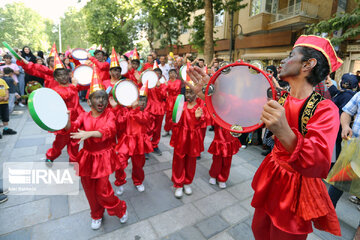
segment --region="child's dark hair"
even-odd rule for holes
[[[312,58],[316,59],[317,63],[310,73],[306,78],[308,82],[314,86],[315,86],[319,83],[325,79],[330,72],[330,68],[327,60],[323,54],[319,51],[312,48],[306,47],[299,47],[300,52],[303,56],[302,60],[303,62],[307,61]]]
[[[206,62],[205,61],[204,59],[198,59],[198,61]]]
[[[59,75],[60,75],[61,70],[62,71],[65,71],[67,74],[67,70],[63,68],[59,68],[61,69],[55,69],[53,73],[54,78],[55,78]]]
[[[12,56],[10,54],[6,54],[2,57],[5,59],[12,59]]]
[[[91,100],[91,99],[94,95],[95,92],[101,91],[105,93],[106,97],[106,99],[108,99],[108,95],[106,91],[104,90],[99,90],[95,91],[93,93],[89,94],[89,98],[87,99]]]
[[[94,56],[98,53],[102,53],[103,56],[105,56],[105,52],[102,50],[97,50],[99,49],[95,50],[94,55]]]
[[[162,70],[159,68],[155,68],[154,71],[160,74],[161,76],[162,74]]]
[[[134,62],[138,64],[139,65],[140,65],[140,61],[138,59],[134,59],[130,61],[133,63],[134,63]]]
[[[51,56],[47,58],[46,61],[48,67],[50,65],[50,61],[55,58],[52,56]]]
[[[176,70],[174,69],[170,69],[169,71],[169,75],[172,71],[173,72],[176,74]]]
[[[8,75],[15,72],[14,71],[14,70],[8,67],[7,67],[3,69],[4,74]]]
[[[127,62],[129,60],[128,56],[124,55],[122,55]]]

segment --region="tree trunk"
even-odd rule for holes
[[[205,39],[204,48],[204,53],[205,63],[208,64],[212,61],[214,53],[213,31],[214,27],[214,23],[213,4],[213,0],[205,0],[205,17],[204,36],[204,41]]]

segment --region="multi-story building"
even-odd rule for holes
[[[215,56],[226,60],[230,60],[231,32],[234,33],[233,38],[234,42],[232,51],[233,59],[254,60],[259,60],[263,61],[264,65],[271,64],[277,65],[284,58],[289,54],[296,39],[305,32],[306,27],[321,20],[328,19],[335,14],[343,11],[350,12],[357,6],[354,0],[257,0],[245,0],[241,3],[247,3],[247,7],[235,13],[233,19],[233,25],[230,21],[231,17],[227,12],[223,12],[215,16],[214,28],[216,32],[213,37],[216,39]],[[342,57],[344,64],[340,72],[355,72],[360,69],[360,36],[346,42],[345,47],[342,51]],[[197,52],[190,44],[190,34],[192,30],[188,30],[178,37],[183,46],[174,49],[175,54],[183,54],[189,52]],[[159,54],[167,54],[168,48],[164,49],[157,49]],[[159,43],[154,46],[159,48]],[[198,11],[194,15],[202,13]]]

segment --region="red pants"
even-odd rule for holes
[[[168,132],[171,130],[172,130],[173,125],[172,118],[172,113],[174,112],[170,111],[166,111],[165,123],[164,128],[165,131]]]
[[[104,210],[107,209],[109,215],[114,215],[120,218],[125,214],[126,210],[126,205],[125,201],[122,201],[114,195],[113,189],[109,180],[109,176],[97,179],[92,179],[89,177],[81,177],[81,181],[87,198],[90,206],[91,212],[91,219],[101,219],[103,216]]]
[[[217,156],[213,155],[213,161],[210,170],[209,169],[209,174],[212,178],[216,178],[219,182],[225,182],[227,181],[229,176],[232,159],[232,155],[231,157],[225,157]]]
[[[172,169],[172,182],[174,183],[174,187],[177,188],[182,188],[184,184],[186,185],[191,184],[195,175],[196,167],[196,157],[192,157],[185,154],[184,155],[180,154],[179,154],[174,150]]]
[[[133,155],[135,156],[131,156],[132,166],[132,179],[135,186],[140,185],[143,183],[145,177],[143,168],[145,164],[145,155]],[[116,186],[120,186],[126,183],[126,174],[123,168],[115,171],[115,177],[116,179],[115,184]]]
[[[160,140],[161,132],[162,120],[163,122],[164,115],[153,115],[154,119],[154,128],[152,130],[152,144],[153,148],[158,148],[158,144]]]
[[[66,134],[57,134],[53,143],[52,148],[48,149],[47,153],[46,154],[46,158],[53,161],[61,155],[61,152],[64,147],[67,146],[67,151],[71,162],[75,162],[78,151],[79,146],[77,143],[78,141],[71,140],[70,135],[70,133]]]
[[[307,234],[293,234],[285,232],[279,229],[273,225],[271,220],[270,218],[263,209],[256,208],[255,211],[252,223],[252,228],[254,236],[256,240],[304,240],[307,238]],[[263,200],[266,201],[266,199]]]
[[[201,133],[202,141],[204,142],[205,137],[206,135],[206,131],[207,127],[203,128],[201,128]]]

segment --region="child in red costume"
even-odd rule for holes
[[[327,193],[327,189],[321,178],[326,178],[329,171],[332,155],[339,126],[338,108],[329,100],[323,100],[319,94],[313,92],[313,86],[324,80],[330,72],[335,71],[341,66],[342,62],[337,56],[329,40],[316,36],[301,36],[296,42],[293,49],[288,58],[282,60],[278,77],[290,83],[291,88],[290,93],[283,93],[280,103],[272,100],[265,104],[261,119],[267,127],[275,136],[275,145],[272,151],[263,161],[253,178],[252,187],[255,193],[251,204],[255,209],[252,227],[255,239],[277,239],[301,240],[306,239],[308,234],[313,231],[312,224],[318,229],[329,232],[335,235],[341,235],[340,226],[332,203]],[[209,78],[201,74],[199,69],[190,69],[189,74],[197,86],[191,86],[202,98],[201,87],[208,82]]]
[[[209,173],[210,177],[209,182],[210,184],[215,185],[218,180],[219,187],[223,189],[226,188],[226,182],[228,179],[230,173],[230,169],[232,160],[232,156],[237,153],[241,145],[238,139],[232,136],[229,131],[224,129],[215,123],[214,127],[214,131],[215,135],[213,140],[208,150],[213,156],[213,161]]]
[[[146,106],[147,96],[146,90],[144,90],[144,94],[141,94],[139,100],[132,105],[132,109],[128,110],[125,115],[118,114],[116,117],[118,125],[124,126],[124,134],[118,139],[118,143],[116,147],[116,150],[120,155],[125,157],[124,161],[127,162],[130,157],[132,162],[132,179],[135,186],[139,192],[143,192],[145,189],[143,182],[145,177],[143,168],[145,164],[145,154],[153,151],[150,138],[147,133],[147,124],[151,114],[144,110]],[[126,182],[125,178],[126,176],[125,172],[118,171],[116,174],[116,178],[115,185],[121,188]],[[119,190],[123,192],[123,189]]]
[[[185,95],[186,101],[184,105],[184,110],[178,123],[173,125],[173,133],[171,138],[170,145],[174,148],[172,170],[172,182],[174,183],[175,191],[175,197],[180,198],[183,196],[183,187],[185,194],[189,195],[193,193],[190,186],[192,182],[195,174],[196,166],[196,158],[204,149],[203,141],[201,136],[200,127],[203,121],[202,117],[203,113],[202,109],[195,100],[196,96],[190,89],[186,89]]]
[[[84,142],[84,147],[79,153],[77,159],[79,166],[78,173],[91,209],[91,215],[92,221],[91,225],[92,229],[96,230],[100,228],[105,208],[107,209],[109,215],[114,215],[120,218],[120,222],[125,223],[128,217],[126,203],[120,200],[115,196],[108,176],[121,167],[120,162],[113,146],[116,130],[115,121],[115,117],[112,111],[105,106],[108,104],[108,97],[105,91],[102,87],[101,83],[96,86],[93,81],[89,98],[88,103],[91,107],[91,111],[82,113],[76,121],[70,125],[72,130],[71,137],[74,139],[79,139]],[[78,132],[73,132],[77,130],[78,128]]]
[[[101,50],[96,50],[94,53],[94,58],[89,52],[88,54],[88,58],[91,62],[95,64],[96,70],[99,76],[100,80],[104,81],[110,79],[109,68],[110,70],[110,64],[104,60],[107,60],[103,58],[105,57],[105,53]]]
[[[137,59],[132,59],[128,71],[124,76],[125,78],[129,79],[135,83],[138,87],[140,89],[142,85],[141,80],[141,72],[137,71],[137,70],[140,65],[140,61]]]
[[[166,114],[164,130],[166,131],[166,134],[162,136],[168,136],[173,124],[172,119],[172,114],[174,105],[177,97],[181,92],[181,80],[177,79],[176,80],[177,74],[175,69],[171,69],[169,72],[169,79],[167,83],[167,95],[165,108],[166,110]]]
[[[157,68],[154,70],[158,76],[158,80],[157,84],[153,89],[149,89],[149,93],[147,105],[145,111],[149,112],[152,116],[153,121],[152,125],[151,134],[151,139],[153,149],[156,154],[160,156],[162,153],[158,147],[160,140],[161,132],[161,128],[165,112],[165,101],[167,93],[166,92],[166,85],[160,83],[159,79],[161,78],[162,74],[161,69]]]
[[[44,86],[48,88],[52,88],[52,89],[60,84],[54,78],[54,57],[52,57],[52,56],[47,59],[48,67],[45,66],[40,64],[35,64],[24,59],[16,61],[17,65],[21,66],[24,70],[24,71],[30,75],[44,79]]]

